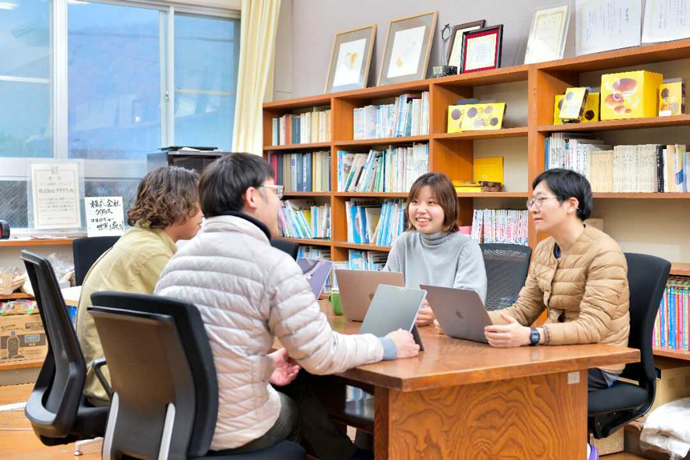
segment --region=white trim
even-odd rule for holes
[[[81,159],[84,163],[84,180],[88,181],[109,179],[114,180],[140,180],[147,172],[147,160],[97,160]],[[42,160],[53,161],[55,158],[28,157],[26,158],[3,158],[3,166],[0,172],[0,181],[13,181],[17,180],[22,181],[28,180],[28,165],[29,161],[37,162]]]
[[[166,75],[166,116],[162,123],[166,123],[167,131],[167,142],[162,146],[168,146],[175,145],[175,128],[174,111],[175,107],[174,64],[175,41],[174,30],[175,7],[170,6],[167,19],[166,53],[165,58],[167,70]]]
[[[50,84],[50,78],[42,78],[22,77],[12,76],[0,75],[0,81],[12,82],[27,83],[31,83]]]
[[[176,409],[174,403],[168,403],[161,439],[158,460],[168,460],[173,430],[175,422],[175,417]]]
[[[161,138],[160,145],[163,146],[169,145],[168,143],[167,100],[166,96],[167,88],[167,80],[169,79],[169,75],[166,70],[166,43],[167,37],[164,32],[166,27],[168,11],[159,11],[159,58],[160,86],[161,128]]]
[[[236,95],[236,92],[231,92],[216,90],[187,89],[176,88],[174,93],[189,94],[200,94],[214,96],[227,96],[231,97]]]
[[[119,397],[117,392],[115,392],[112,397],[106,427],[102,449],[102,460],[109,460],[114,457],[112,450],[112,443],[118,416],[119,408]]]
[[[51,25],[52,31],[52,39],[53,101],[52,111],[53,125],[53,158],[63,159],[68,157],[68,4],[67,0],[54,0],[53,5],[53,21]]]
[[[103,3],[114,4],[124,6],[148,8],[166,10],[171,7],[175,7],[178,12],[204,15],[209,16],[217,16],[235,19],[240,19],[241,0],[139,0],[87,0],[91,3]]]

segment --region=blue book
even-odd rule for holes
[[[670,317],[669,332],[669,348],[676,349],[675,338],[676,325],[675,304],[675,289],[672,285],[669,289],[670,290],[669,313],[670,311],[669,319]]]
[[[295,164],[296,172],[296,177],[297,181],[293,188],[296,191],[303,191],[303,171],[302,173],[303,167],[303,154],[296,154],[296,166]]]
[[[308,192],[312,192],[313,190],[312,163],[312,159],[313,153],[305,153],[304,156],[304,177],[305,179],[303,185],[303,191]]]

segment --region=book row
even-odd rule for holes
[[[331,236],[331,210],[329,204],[318,205],[312,200],[285,200],[279,209],[278,220],[281,236],[292,238],[307,239],[329,239]]]
[[[273,171],[274,177],[277,184],[283,184],[286,192],[325,192],[330,191],[331,175],[330,151],[317,151],[317,152],[299,153],[270,153],[268,159]]]
[[[490,243],[507,244],[528,245],[528,211],[524,210],[488,209],[474,209],[471,233],[472,238],[479,243]]]
[[[667,283],[656,319],[653,334],[653,343],[655,347],[669,348],[677,350],[690,351],[690,342],[689,338],[690,330],[690,313],[689,309],[690,301],[690,278],[672,277]]]
[[[348,242],[359,244],[369,244],[381,246],[391,246],[397,238],[405,229],[406,224],[404,200],[386,200],[382,203],[374,199],[355,199],[345,202],[348,237]]]
[[[395,99],[394,104],[374,105],[369,105],[362,108],[355,108],[353,115],[353,136],[354,140],[367,139],[401,137],[423,135],[429,135],[429,92],[424,92],[420,94],[403,94]]]
[[[272,145],[277,146],[281,145],[300,144],[323,142],[329,142],[331,139],[331,109],[315,108],[312,111],[299,114],[290,114],[279,117],[272,118]]]

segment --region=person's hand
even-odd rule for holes
[[[300,366],[290,359],[288,358],[286,348],[281,348],[268,356],[275,362],[275,368],[270,378],[270,382],[274,385],[279,386],[285,386],[292,382],[297,376],[300,370]]]
[[[390,333],[385,336],[392,339],[396,347],[397,353],[397,358],[407,358],[417,356],[419,353],[420,348],[418,344],[416,344],[411,333],[402,329],[399,329]]]
[[[518,347],[530,344],[530,328],[523,326],[517,322],[517,320],[505,314],[501,314],[501,318],[509,324],[505,325],[491,325],[485,327],[485,335],[488,340],[490,345],[494,347]]]
[[[431,325],[435,318],[435,316],[427,300],[425,299],[422,304],[422,306],[419,311],[416,321],[416,325],[419,327]]]

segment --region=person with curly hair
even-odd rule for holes
[[[105,390],[95,376],[92,366],[93,361],[104,356],[93,318],[87,311],[91,304],[91,293],[106,290],[152,294],[162,271],[177,249],[178,240],[188,240],[194,237],[200,229],[203,215],[199,204],[198,191],[199,176],[196,172],[178,167],[160,167],[148,173],[139,184],[134,205],[128,211],[128,224],[132,227],[119,239],[115,245],[95,262],[84,279],[77,317],[77,333],[87,365],[87,375],[84,392],[90,403],[97,405],[108,405],[109,401]],[[106,366],[103,373],[110,380]]]

